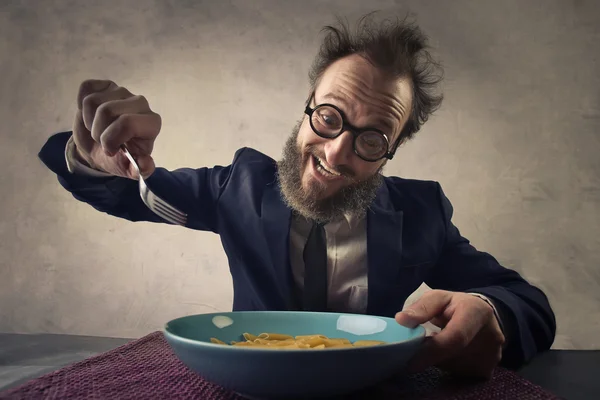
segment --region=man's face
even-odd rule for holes
[[[324,210],[333,207],[344,212],[361,211],[354,208],[365,208],[372,199],[380,182],[379,172],[385,163],[384,159],[374,162],[369,162],[360,158],[353,150],[353,134],[347,130],[335,139],[322,138],[312,130],[308,116],[304,115],[303,119],[294,131],[285,148],[280,174],[291,187],[283,187],[284,194],[290,204],[307,217],[315,218],[315,213],[325,218],[334,216],[336,210]],[[374,128],[386,134],[390,144],[395,143],[403,126],[408,118],[411,105],[411,87],[408,79],[390,79],[361,56],[353,55],[335,62],[327,69],[320,80],[310,107],[324,103],[333,104],[342,110],[349,124],[358,128]],[[291,188],[292,184],[300,187]],[[303,210],[308,207],[313,210]]]

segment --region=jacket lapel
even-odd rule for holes
[[[403,210],[394,210],[385,181],[380,188],[376,198],[367,214],[368,289],[368,299],[367,314],[393,315],[398,310],[396,303],[393,299],[401,294],[397,293],[402,251]]]
[[[261,207],[261,216],[262,228],[267,240],[267,245],[271,258],[271,268],[278,284],[274,289],[279,298],[275,301],[281,306],[279,308],[288,310],[293,306],[292,295],[292,287],[293,279],[291,271],[289,244],[291,217],[291,211],[282,200],[281,194],[278,183],[276,181],[266,186]]]

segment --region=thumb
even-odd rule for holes
[[[401,325],[412,328],[431,320],[443,312],[449,304],[451,300],[451,292],[443,291],[433,290],[423,295],[420,299],[402,311],[397,313],[395,317],[396,321]]]
[[[140,156],[136,159],[139,169],[140,167],[140,172],[143,178],[147,178],[151,175],[152,175],[155,169],[155,165],[154,161],[152,157],[148,155],[144,155],[146,156]]]

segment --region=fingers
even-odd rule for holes
[[[148,139],[149,147],[160,131],[161,123],[160,116],[152,111],[148,102],[145,97],[133,94],[124,87],[120,87],[110,80],[86,80],[81,84],[77,98],[79,112],[77,116],[74,130],[79,133],[78,137],[83,138],[87,132],[96,143],[100,143],[107,154],[114,155],[122,144],[133,138],[144,140]]]
[[[78,154],[91,166],[119,176],[136,177],[137,171],[130,163],[123,153],[119,151],[122,145],[126,143],[130,151],[135,157],[140,170],[140,174],[145,177],[151,175],[155,169],[155,165],[151,155],[154,142],[160,131],[162,123],[161,117],[152,111],[148,102],[145,97],[137,95],[109,80],[87,80],[81,83],[77,96],[77,105],[78,109],[73,126],[73,136]]]
[[[102,92],[106,90],[113,89],[117,87],[115,83],[109,80],[87,80],[81,83],[79,89],[77,97],[77,106],[80,111],[83,107],[83,101],[85,97],[94,93]]]
[[[90,153],[96,142],[92,138],[90,133],[83,121],[82,114],[81,110],[78,110],[76,114],[75,120],[73,126],[73,136],[78,150],[88,154]]]
[[[99,136],[97,140],[101,143],[102,147],[108,155],[115,155],[119,150],[121,145],[133,138],[149,139],[149,142],[156,138],[161,128],[161,117],[154,112],[149,114],[123,114],[118,117],[105,129],[98,128]],[[152,149],[147,149],[148,155]],[[96,127],[96,121],[93,126]]]
[[[485,307],[473,307],[468,305],[470,304],[466,302],[457,306],[445,327],[436,335],[428,338],[418,355],[414,357],[411,368],[414,372],[432,365],[439,365],[459,355],[471,344],[474,339],[485,327],[488,323],[490,317]],[[486,346],[492,344],[486,341]]]
[[[433,290],[424,294],[421,298],[404,310],[396,314],[395,319],[401,325],[409,327],[415,327],[420,324],[427,322],[440,315],[450,303],[452,296],[451,292],[439,290]]]
[[[116,88],[90,94],[83,99],[82,108],[83,117],[87,128],[91,131],[93,123],[98,113],[98,109],[103,109],[102,114],[113,113],[114,117],[120,115],[119,110],[119,104],[118,100],[123,100],[135,97],[128,89],[121,87],[114,87]],[[148,104],[142,102],[137,106],[140,106],[142,113],[144,109],[143,105],[149,110]],[[112,104],[117,100],[117,104]]]
[[[100,142],[100,137],[106,128],[118,118],[122,115],[132,114],[145,114],[152,113],[146,99],[142,96],[133,96],[128,98],[111,100],[103,103],[96,108],[93,118],[93,121],[90,125],[86,124],[90,130],[95,141]],[[84,105],[84,116],[86,111]]]
[[[155,164],[153,158],[150,156],[140,156],[136,161],[140,170],[140,174],[141,174],[143,178],[147,178],[149,176],[154,172],[155,168]]]
[[[477,309],[465,307],[457,307],[452,317],[443,329],[433,338],[432,345],[436,347],[440,350],[440,354],[444,353],[451,356],[459,352],[467,346],[472,341],[475,336],[485,325],[487,321]]]

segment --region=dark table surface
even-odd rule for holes
[[[34,378],[89,357],[113,349],[134,339],[82,336],[42,334],[27,335],[23,334],[0,334],[0,391],[18,386]],[[590,399],[600,399],[600,350],[552,350],[538,356],[528,365],[518,371],[521,376],[559,396],[569,400]]]

